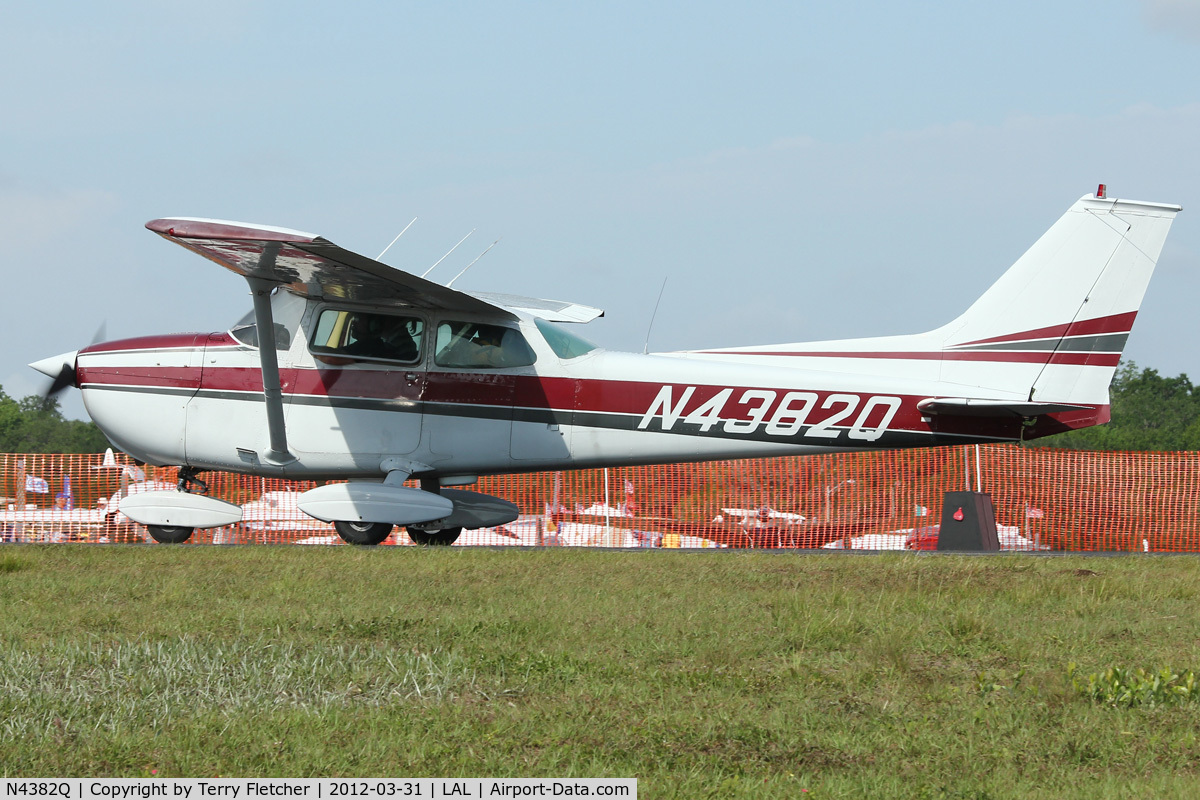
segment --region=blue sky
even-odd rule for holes
[[[175,215],[208,216],[299,228],[374,257],[414,216],[419,220],[384,260],[420,273],[472,228],[476,234],[431,276],[447,280],[497,237],[502,241],[455,286],[580,301],[608,310],[583,332],[604,346],[641,351],[660,285],[668,281],[649,344],[659,350],[914,332],[937,326],[959,313],[1077,198],[1105,181],[1113,196],[1183,204],[1126,352],[1140,364],[1200,379],[1193,310],[1200,288],[1200,158],[1200,3],[1195,0],[1103,0],[1047,3],[405,3],[9,3],[0,26],[0,218],[8,303],[1,325],[0,384],[14,397],[37,390],[40,379],[25,363],[84,345],[103,320],[110,338],[171,331],[224,329],[250,306],[243,281],[142,229],[147,219]]]

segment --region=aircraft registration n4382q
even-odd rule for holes
[[[940,328],[912,335],[648,354],[612,352],[595,346],[571,330],[604,312],[574,303],[454,290],[343,249],[320,236],[282,228],[197,218],[157,219],[146,228],[245,277],[251,289],[254,310],[228,332],[176,334],[103,342],[31,365],[55,378],[55,387],[78,386],[90,416],[115,445],[142,462],[181,467],[178,491],[144,492],[127,498],[120,509],[162,542],[184,542],[195,529],[231,524],[240,518],[240,508],[207,495],[198,474],[209,470],[331,482],[304,493],[299,505],[306,514],[333,523],[348,543],[377,545],[398,524],[418,543],[450,544],[464,527],[504,525],[519,513],[511,502],[466,489],[486,474],[803,454],[834,449],[898,448],[1027,439],[1103,423],[1109,419],[1109,386],[1178,205],[1111,199],[1101,189],[1080,199],[966,311]]]

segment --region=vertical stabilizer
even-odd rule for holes
[[[1180,206],[1110,199],[1088,195],[1076,202],[1023,256],[960,317],[936,331],[943,343],[942,379],[952,383],[1028,392],[1028,399],[1044,402],[1107,404],[1109,386],[1172,221]]]

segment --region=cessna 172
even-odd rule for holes
[[[139,493],[123,500],[121,510],[162,542],[184,542],[195,529],[231,524],[240,518],[241,508],[206,495],[198,473],[221,470],[276,477],[335,481],[305,492],[298,506],[354,544],[378,544],[399,524],[420,544],[450,544],[464,527],[499,526],[518,517],[513,503],[466,489],[483,474],[802,454],[833,449],[898,448],[1033,438],[1108,421],[1110,382],[1178,206],[1107,198],[1103,188],[1077,202],[965,312],[941,328],[914,335],[650,354],[606,352],[557,324],[588,322],[604,312],[578,304],[454,290],[343,249],[319,236],[282,228],[196,218],[154,219],[146,228],[245,277],[253,298],[253,312],[228,332],[176,334],[104,342],[30,365],[55,378],[55,387],[78,386],[90,415],[114,445],[143,462],[181,467],[178,490]]]

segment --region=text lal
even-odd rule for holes
[[[510,786],[500,782],[493,783],[485,797],[495,797],[537,796],[542,797],[579,797],[591,795],[590,788],[587,784],[552,781],[548,787],[544,784],[534,785]],[[473,798],[478,796],[472,792],[472,785],[468,782],[442,782],[439,797],[454,797]]]

